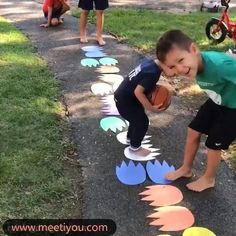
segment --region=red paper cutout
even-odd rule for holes
[[[147,186],[148,190],[145,191],[140,193],[139,195],[149,195],[145,197],[140,200],[147,201],[152,201],[151,206],[156,206],[154,207],[162,206],[166,206],[176,204],[182,201],[183,197],[183,195],[181,191],[177,188],[173,186],[169,185],[154,185],[150,186]]]
[[[150,223],[150,225],[159,226],[163,226],[158,230],[163,231],[180,231],[190,227],[194,224],[194,217],[192,213],[187,208],[179,206],[168,206],[164,207],[161,207],[154,210],[158,211],[148,216],[148,218],[158,218]]]

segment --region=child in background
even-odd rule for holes
[[[156,85],[164,68],[167,69],[167,68],[156,60],[147,60],[131,71],[128,75],[123,81],[115,92],[114,96],[117,108],[121,116],[128,121],[129,121],[129,125],[127,135],[127,142],[130,143],[129,151],[138,156],[146,156],[151,152],[147,149],[141,147],[141,143],[148,129],[149,124],[149,120],[145,112],[145,108],[146,109],[153,112],[160,112],[164,109],[159,108],[163,105],[161,104],[158,106],[153,106],[150,102],[147,96],[152,92]],[[168,75],[172,75],[170,70],[164,72]]]
[[[43,7],[43,11],[44,15],[47,20],[47,23],[41,24],[40,26],[46,28],[52,26],[56,26],[61,23],[63,23],[63,21],[61,17],[65,12],[66,11],[64,8],[64,4],[67,6],[67,10],[69,10],[69,5],[66,5],[67,4],[63,1],[65,0],[44,0]]]
[[[96,15],[96,39],[98,43],[100,46],[104,46],[106,43],[102,37],[104,20],[104,10],[109,7],[108,2],[108,0],[79,0],[78,7],[82,9],[82,11],[80,15],[80,42],[82,43],[86,43],[88,42],[86,34],[87,19],[89,14],[90,9],[91,10],[93,10],[93,3],[95,3]]]
[[[224,53],[211,51],[206,52],[201,52],[195,43],[185,34],[179,30],[172,30],[165,33],[158,41],[156,50],[157,58],[163,63],[177,74],[192,79],[196,79],[197,84],[208,94],[209,98],[200,108],[196,116],[189,125],[185,148],[183,164],[180,168],[173,172],[168,173],[165,177],[169,180],[175,180],[181,177],[192,177],[192,167],[194,159],[198,150],[202,134],[207,134],[207,139],[205,144],[207,148],[207,166],[203,175],[197,180],[186,185],[190,190],[200,192],[204,190],[215,186],[215,178],[217,169],[221,161],[221,150],[226,150],[236,137],[236,59]]]

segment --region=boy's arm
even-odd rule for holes
[[[160,109],[158,108],[162,106],[162,104],[158,105],[160,106],[153,106],[148,99],[144,93],[145,88],[140,85],[137,85],[137,86],[134,92],[135,95],[139,101],[143,106],[146,109],[153,112],[159,112],[164,110],[165,109]]]
[[[224,65],[220,68],[219,69],[219,73],[221,73],[221,76],[226,80],[234,84],[235,86],[236,84],[236,57],[235,60],[225,61]]]

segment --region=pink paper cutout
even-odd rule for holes
[[[145,196],[147,197],[144,197],[140,200],[147,201],[152,201],[151,206],[155,206],[155,207],[172,205],[176,204],[182,201],[183,199],[183,195],[181,191],[177,188],[175,186],[167,185],[154,185],[150,186],[147,186],[148,190],[145,191],[140,193],[139,195]]]
[[[194,224],[194,217],[190,210],[184,207],[178,206],[166,206],[164,207],[160,207],[155,209],[156,212],[148,216],[148,218],[157,218],[157,219],[151,222],[150,225],[157,226],[163,226],[158,230],[163,231],[180,231],[190,227]]]

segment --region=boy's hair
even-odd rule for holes
[[[163,34],[159,40],[158,41],[156,47],[156,55],[158,59],[162,62],[164,62],[167,54],[171,50],[175,47],[185,50],[189,51],[190,46],[192,43],[193,42],[192,39],[180,30],[170,30]]]

